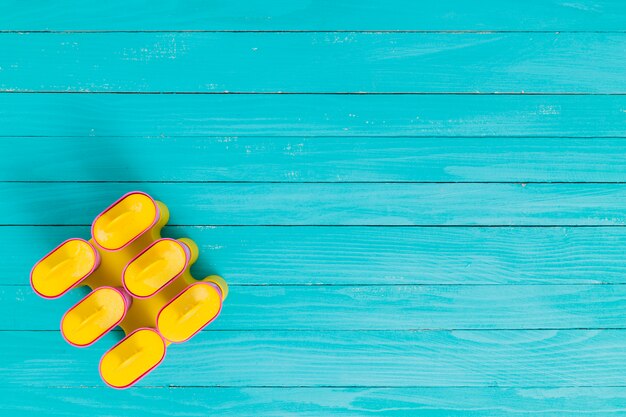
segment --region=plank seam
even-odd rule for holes
[[[267,30],[259,29],[238,30],[234,29],[230,30],[226,29],[217,30],[203,29],[141,30],[124,29],[110,30],[65,30],[61,29],[53,30],[3,29],[5,30],[0,30],[0,34],[114,34],[118,33],[125,34],[145,34],[208,33],[221,33],[244,34],[250,33],[265,34],[279,34],[283,33],[304,34],[331,34],[335,33],[350,34],[461,34],[553,34],[625,34],[626,30],[507,30],[470,29],[442,30],[423,30],[415,29],[379,30],[375,29],[355,30],[327,29],[328,30],[284,29]]]
[[[315,96],[321,95],[326,96],[403,96],[411,95],[416,96],[626,96],[626,92],[576,92],[556,91],[552,92],[532,91],[488,91],[484,92],[470,91],[465,92],[445,91],[404,91],[400,92],[386,91],[379,92],[359,91],[316,91],[312,92],[296,91],[269,91],[263,92],[243,91],[128,91],[86,90],[41,90],[19,89],[0,89],[0,94],[44,94],[67,95],[188,95],[280,95],[287,96],[292,95]]]
[[[421,287],[517,287],[545,287],[598,286],[626,286],[626,282],[596,282],[552,283],[520,282],[518,283],[364,283],[348,284],[342,283],[338,284],[330,283],[302,283],[298,284],[282,283],[239,283],[229,284],[229,287],[288,287],[292,288],[317,287]],[[0,284],[0,289],[8,287],[30,288],[29,284],[10,283]]]
[[[446,135],[437,136],[429,135],[422,136],[410,135],[305,135],[301,134],[279,135],[274,134],[258,135],[243,135],[239,134],[230,136],[220,135],[200,135],[196,136],[182,135],[149,135],[145,136],[131,135],[104,135],[100,136],[86,135],[0,135],[0,139],[15,138],[49,139],[62,138],[82,138],[90,140],[108,138],[149,139],[188,138],[190,139],[199,138],[290,138],[294,137],[307,139],[322,138],[348,138],[352,139],[365,138],[387,138],[391,139],[398,138],[431,139],[540,139],[626,139],[626,136],[607,135],[593,136],[531,135],[483,135],[479,136],[465,135],[454,136]]]
[[[459,389],[474,388],[478,389],[487,388],[503,388],[508,389],[512,388],[523,389],[552,388],[626,388],[626,385],[549,385],[543,386],[539,385],[510,385],[494,384],[492,385],[432,385],[428,386],[416,385],[404,385],[400,386],[388,385],[151,385],[137,386],[133,387],[134,390],[139,389],[235,389],[244,388],[267,389],[323,389],[328,388],[351,389],[438,389],[442,388]],[[103,386],[71,385],[52,385],[48,386],[30,385],[29,388],[75,389],[109,389]]]
[[[359,184],[416,184],[469,184],[473,185],[488,184],[519,185],[560,185],[621,185],[626,184],[626,181],[518,181],[412,181],[265,181],[243,180],[0,180],[0,184],[107,184],[284,184],[288,185],[299,184],[346,184],[350,185]]]
[[[568,332],[609,331],[626,331],[626,327],[565,327],[561,328],[557,327],[553,327],[541,328],[542,327],[516,328],[420,328],[398,329],[339,329],[317,328],[306,329],[294,328],[251,328],[229,329],[203,329],[200,333],[239,333],[321,333],[423,333],[482,332],[532,332],[530,331],[547,332],[561,331]],[[60,333],[60,329],[0,329],[0,333]],[[122,329],[113,329],[108,333],[123,333]]]
[[[167,226],[180,227],[205,227],[209,228],[228,227],[318,227],[357,227],[364,228],[368,227],[375,228],[476,228],[626,228],[626,224],[621,225],[615,224],[497,224],[493,225],[477,224],[176,224],[172,223]],[[0,224],[0,227],[90,227],[90,224],[25,224]]]

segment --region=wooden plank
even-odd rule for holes
[[[0,208],[0,225],[87,225],[109,204],[127,192],[140,189],[165,202],[170,209],[170,224],[175,225],[463,225],[507,226],[512,225],[624,225],[626,218],[626,189],[620,184],[539,184],[449,183],[439,184],[421,183],[399,184],[363,183],[314,183],[305,185],[288,183],[185,183],[181,184],[163,183],[0,183],[0,201],[6,201]]]
[[[394,286],[339,286],[233,286],[219,319],[209,326],[208,330],[350,330],[515,329],[626,328],[626,285],[498,285],[476,286],[467,285],[421,286],[406,285]],[[45,300],[36,296],[29,286],[0,286],[0,331],[13,330],[57,330],[62,316],[66,310],[80,300],[87,292],[77,290],[58,300]]]
[[[389,0],[363,3],[355,0],[283,0],[261,3],[248,0],[235,3],[223,0],[207,2],[200,0],[188,0],[182,5],[174,0],[163,0],[156,2],[141,0],[120,1],[116,0],[95,4],[72,0],[57,1],[53,4],[40,0],[35,0],[30,8],[24,9],[19,1],[7,1],[0,19],[0,28],[7,30],[259,30],[526,30],[564,31],[569,30],[623,30],[626,11],[624,3],[618,0],[581,1],[570,3],[551,0],[527,0],[522,3],[514,0],[481,0],[470,2],[459,0],[448,0],[431,3],[417,2],[409,0]]]
[[[626,96],[416,95],[169,95],[49,94],[0,94],[0,136],[141,136],[420,136],[502,136],[541,137],[546,136],[603,137],[626,137]],[[111,152],[107,157],[117,157]]]
[[[369,227],[182,227],[167,226],[164,230],[166,236],[177,238],[188,236],[200,246],[200,256],[192,270],[199,278],[215,272],[225,277],[231,285],[326,285],[465,284],[626,284],[626,266],[624,262],[626,243],[626,228],[616,227],[588,228],[565,227],[539,228]],[[4,255],[0,266],[0,282],[4,285],[27,285],[28,273],[36,261],[61,242],[70,237],[89,238],[89,227],[0,227],[0,249]]]
[[[366,332],[282,331],[203,331],[184,344],[171,346],[163,363],[138,384],[142,386],[255,386],[396,387],[497,386],[501,387],[622,386],[626,372],[626,330],[528,330],[488,331],[423,331],[419,332],[375,331]],[[97,370],[98,359],[116,340],[116,335],[108,335],[87,349],[78,349],[65,343],[58,332],[23,332],[1,332],[3,353],[0,357],[0,377],[5,385],[74,387],[81,386],[102,386]]]
[[[626,33],[465,33],[459,34],[405,33],[161,33],[1,34],[0,49],[13,51],[0,57],[0,91],[154,92],[374,92],[559,93],[564,92],[591,93],[625,93],[626,73],[621,70],[626,46]]]
[[[0,137],[0,154],[9,155],[0,165],[0,181],[153,181],[182,182],[188,181],[209,182],[213,181],[290,182],[451,182],[486,181],[537,182],[626,182],[626,140],[622,138],[425,138],[403,137],[390,138],[360,137],[199,137],[173,138],[70,137],[48,138]]]
[[[185,416],[204,417],[208,414],[223,413],[240,416],[279,415],[318,416],[322,415],[398,417],[413,414],[425,416],[471,417],[503,415],[518,416],[551,417],[557,414],[596,416],[621,415],[626,407],[626,398],[623,387],[535,388],[427,388],[342,388],[254,387],[236,388],[228,387],[206,388],[138,388],[122,391],[103,387],[83,388],[46,388],[15,386],[1,386],[0,391],[0,409],[11,415],[30,416],[36,417],[51,411],[65,416],[104,415],[116,415],[122,411],[128,417],[136,416],[140,417],[163,416],[165,410],[184,412]]]

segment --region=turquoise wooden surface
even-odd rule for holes
[[[626,33],[399,33],[323,33],[110,33],[104,38],[100,33],[60,34],[5,34],[0,40],[0,49],[15,51],[0,60],[3,76],[0,82],[0,89],[8,91],[44,91],[237,92],[512,92],[520,93],[573,92],[611,93],[625,92],[626,76],[621,69],[626,45]],[[587,59],[589,49],[597,54],[594,60]],[[45,64],[52,60],[56,63],[52,68]]]
[[[626,182],[626,140],[622,138],[588,138],[516,137],[435,137],[292,137],[213,137],[201,136],[180,138],[106,137],[67,137],[46,138],[0,137],[0,153],[11,153],[12,157],[3,161],[5,169],[0,171],[1,181],[102,181],[175,182],[236,181],[249,182],[561,182]],[[42,151],[36,153],[28,152],[33,146]],[[124,155],[133,155],[131,166]]]
[[[177,345],[168,349],[168,360],[159,365],[159,370],[137,383],[140,387],[171,386],[285,387],[474,387],[581,387],[622,386],[626,365],[626,329],[522,330],[468,330],[374,331],[280,330],[255,330],[217,331],[201,332],[184,345]],[[6,332],[6,354],[0,358],[3,380],[7,384],[40,387],[60,387],[101,386],[102,382],[92,366],[121,334],[112,334],[86,349],[68,349],[58,332],[40,331]],[[32,359],[43,350],[49,355],[46,359]]]
[[[626,328],[622,318],[626,312],[626,290],[623,285],[422,285],[318,285],[313,288],[281,284],[263,285],[232,284],[236,290],[229,299],[230,311],[224,313],[223,318],[206,330],[226,330],[230,331],[270,329],[275,330],[401,330],[482,329],[511,329]],[[86,291],[76,291],[63,300],[48,301],[29,298],[30,288],[0,285],[1,314],[0,331],[24,330],[55,331],[69,301],[73,305],[85,295]],[[30,311],[38,311],[42,316],[32,315]]]
[[[313,183],[304,185],[297,183],[221,183],[139,183],[142,189],[167,201],[171,212],[169,221],[171,225],[310,226],[315,225],[334,226],[508,226],[512,225],[529,226],[578,225],[590,226],[626,225],[626,189],[622,184],[470,183]],[[3,183],[0,187],[0,198],[5,202],[0,208],[0,225],[88,225],[100,211],[99,201],[115,201],[115,197],[138,188],[138,183],[30,183]],[[35,209],[46,206],[46,210]],[[64,215],[69,211],[73,216]]]
[[[382,416],[623,415],[626,411],[626,140],[625,3],[617,0],[537,1],[282,1],[260,2],[194,1],[24,2],[0,1],[0,243],[4,257],[0,267],[0,415],[233,415]],[[54,302],[37,298],[27,284],[31,264],[62,240],[74,236],[88,237],[91,219],[123,191],[144,189],[170,206],[172,225],[165,230],[166,236],[194,238],[201,248],[194,275],[222,274],[232,286],[222,317],[188,343],[171,348],[164,363],[135,388],[121,392],[105,388],[97,375],[97,360],[123,334],[117,330],[86,350],[67,346],[57,328],[62,313],[85,292],[81,288]]]
[[[419,227],[305,226],[230,226],[224,227],[202,226],[172,226],[163,230],[168,237],[188,236],[197,241],[203,254],[194,267],[197,275],[228,271],[230,285],[396,285],[417,284],[440,285],[461,284],[626,284],[626,276],[623,272],[624,247],[626,243],[626,227],[604,227]],[[25,285],[21,273],[29,268],[56,242],[62,241],[68,236],[89,236],[89,226],[23,226],[2,226],[3,237],[12,244],[12,250],[3,256],[11,262],[0,263],[4,283],[11,285]]]
[[[267,387],[248,387],[244,388],[224,387],[172,389],[164,388],[139,389],[128,393],[97,387],[74,390],[63,388],[44,388],[30,387],[25,390],[4,387],[1,392],[9,408],[23,415],[34,416],[50,412],[45,404],[54,403],[58,414],[72,414],[78,404],[85,413],[116,415],[120,413],[150,416],[162,416],[165,410],[185,409],[187,416],[203,417],[211,413],[220,413],[232,415],[251,415],[251,410],[258,415],[284,415],[295,414],[305,416],[333,415],[350,416],[370,416],[387,415],[391,416],[422,415],[445,417],[499,416],[503,415],[524,416],[529,415],[547,417],[558,415],[580,416],[588,414],[586,409],[603,410],[596,415],[619,415],[624,409],[624,390],[620,387],[598,388],[478,388],[468,387],[362,388],[356,387],[334,388],[282,387],[278,389]],[[84,400],[87,395],[98,398],[97,402]],[[25,404],[34,397],[40,399],[35,403]],[[547,407],[546,398],[550,399]]]
[[[0,95],[3,110],[0,114],[0,136],[77,136],[86,139],[102,136],[133,137],[248,136],[364,136],[385,137],[406,136],[415,137],[466,136],[503,138],[512,136],[527,137],[626,137],[626,95],[535,95],[447,94],[441,95],[351,94],[85,94],[9,93]],[[112,148],[107,154],[121,158],[116,148]]]
[[[626,7],[621,0],[578,0],[574,2],[564,2],[556,0],[480,0],[476,1],[450,0],[435,2],[420,2],[412,0],[377,0],[366,2],[355,0],[277,0],[262,3],[252,0],[233,2],[226,0],[214,0],[208,3],[202,0],[189,0],[182,4],[175,0],[152,2],[148,0],[113,0],[99,3],[76,0],[59,0],[52,4],[43,0],[34,0],[29,3],[38,13],[22,8],[20,0],[4,0],[5,8],[0,16],[0,26],[5,30],[21,31],[70,30],[108,31],[217,30],[226,31],[259,30],[280,31],[389,30],[440,31],[488,30],[555,31],[623,31]]]

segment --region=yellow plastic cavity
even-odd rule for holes
[[[127,194],[111,206],[100,215],[96,219],[93,224],[92,233],[94,239],[98,245],[107,250],[118,250],[131,242],[155,224],[158,218],[158,208],[154,200],[144,193],[137,192]]]
[[[69,239],[57,247],[36,264],[31,273],[31,284],[34,290],[40,295],[46,298],[55,298],[60,296],[76,285],[96,268],[98,261],[98,254],[94,248],[86,241],[81,239]]]
[[[172,342],[178,343],[186,341],[208,324],[219,314],[222,304],[222,297],[221,292],[218,286],[212,283],[206,282],[197,282],[189,286],[173,299],[162,309],[157,318],[157,328],[163,337]]]
[[[165,355],[166,349],[166,344],[162,337],[154,330],[145,328],[137,330],[128,336],[106,353],[102,358],[100,364],[100,373],[105,382],[115,388],[125,388],[135,383],[151,370],[161,363]]]
[[[124,286],[133,296],[140,297],[149,297],[157,292],[183,272],[190,260],[190,252],[184,243],[171,239],[162,239],[155,242],[128,264],[123,273],[122,279]]]
[[[86,285],[94,291],[66,313],[60,326],[68,342],[80,346],[88,345],[103,335],[112,327],[119,325],[128,336],[103,356],[100,367],[101,375],[105,382],[113,387],[124,388],[133,384],[160,363],[170,342],[157,331],[157,316],[163,311],[161,326],[173,342],[186,340],[205,326],[219,314],[228,290],[227,284],[220,276],[212,275],[199,282],[191,276],[189,269],[198,257],[198,246],[190,239],[161,239],[160,231],[169,218],[169,211],[164,204],[141,192],[130,192],[96,217],[92,226],[92,239],[88,242],[81,239],[71,239],[62,244],[36,264],[31,273],[31,281],[34,291],[45,297],[55,297],[78,285]]]
[[[63,335],[68,342],[77,346],[86,346],[93,343],[107,332],[120,323],[124,317],[127,307],[127,302],[124,296],[119,290],[109,287],[99,287],[89,294],[67,312],[64,316],[61,323],[61,330]]]

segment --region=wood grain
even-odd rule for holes
[[[301,137],[190,137],[180,138],[70,137],[44,138],[0,137],[0,154],[11,154],[11,158],[4,159],[0,168],[0,181],[102,181],[201,182],[224,181],[273,182],[504,182],[626,182],[626,140],[622,138],[460,138],[374,137]]]
[[[515,416],[551,417],[558,413],[572,416],[621,416],[626,408],[626,400],[623,387],[551,388],[457,388],[453,387],[439,388],[422,387],[414,388],[322,388],[274,387],[158,388],[139,388],[123,391],[101,387],[85,388],[50,388],[1,386],[0,395],[3,400],[0,409],[14,415],[38,417],[51,410],[64,416],[114,415],[122,411],[125,416],[162,416],[167,412],[178,412],[191,417],[204,417],[208,414],[221,413],[243,416],[283,416],[287,414],[316,417],[321,415],[402,417],[412,413],[422,416],[473,417],[508,415]]]
[[[621,68],[626,47],[626,33],[458,33],[454,34],[410,33],[161,33],[1,34],[0,49],[14,52],[0,56],[0,91],[163,92],[372,92],[561,93],[626,93],[626,76]]]
[[[362,330],[521,329],[626,328],[626,285],[545,285],[473,286],[469,285],[425,286],[402,285],[388,286],[337,286],[233,286],[220,317],[206,330]],[[0,286],[0,331],[13,330],[58,330],[60,320],[66,310],[82,298],[87,291],[76,290],[61,299],[52,301],[38,298],[28,286]]]
[[[626,221],[626,189],[620,184],[487,184],[459,183],[431,184],[415,183],[407,184],[351,183],[315,184],[265,183],[259,184],[237,183],[188,183],[182,184],[160,183],[141,184],[117,183],[0,183],[0,199],[6,202],[0,209],[0,225],[88,225],[103,209],[107,202],[113,202],[125,193],[139,188],[168,205],[171,213],[170,224],[175,225],[484,225],[495,226],[524,225],[623,225]]]
[[[626,137],[626,96],[612,95],[604,96],[414,95],[154,95],[66,94],[8,94],[0,94],[0,136],[124,136],[137,137],[180,136],[340,136],[439,136],[604,137]],[[111,150],[102,158],[118,156]]]
[[[529,0],[522,2],[511,0],[480,0],[469,3],[462,0],[447,0],[430,3],[407,0],[394,0],[363,2],[352,0],[281,0],[261,3],[251,0],[232,2],[223,0],[207,2],[200,0],[187,0],[183,5],[174,0],[154,2],[143,0],[114,0],[95,4],[72,0],[57,1],[54,5],[42,0],[31,1],[32,8],[24,9],[20,1],[7,1],[0,19],[0,28],[7,30],[264,30],[498,30],[545,30],[549,31],[584,30],[623,30],[626,13],[624,3],[618,0],[563,2],[552,0]]]
[[[626,284],[626,266],[624,262],[626,243],[626,228],[618,227],[585,228],[571,227],[538,228],[420,227],[184,227],[167,226],[164,230],[166,237],[190,237],[200,246],[200,257],[192,269],[195,276],[201,277],[214,273],[224,276],[231,285],[312,285],[479,284]],[[0,282],[4,285],[26,285],[29,272],[36,261],[65,239],[72,237],[89,238],[89,227],[39,227],[0,227],[0,246],[5,260],[0,265]]]
[[[626,371],[626,330],[529,330],[457,331],[334,331],[203,331],[184,344],[171,346],[164,361],[155,371],[139,382],[140,386],[240,386],[417,387],[457,387],[474,386],[523,387],[624,386]],[[0,377],[7,386],[68,387],[101,386],[97,365],[100,357],[117,339],[117,334],[108,335],[89,348],[77,349],[64,342],[58,332],[3,332],[4,353],[0,357]]]

